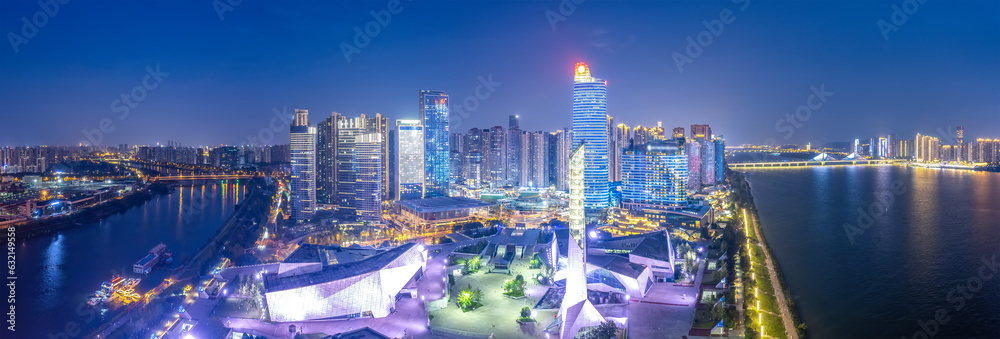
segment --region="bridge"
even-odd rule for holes
[[[183,181],[206,180],[226,180],[247,179],[251,179],[256,176],[252,174],[218,174],[212,175],[206,174],[208,175],[182,175],[164,176],[148,177],[149,181]]]
[[[727,164],[729,168],[733,169],[748,168],[796,168],[820,166],[848,166],[871,165],[884,165],[905,164],[906,160],[890,159],[885,159],[873,160],[862,159],[858,160],[841,160],[819,161],[774,162],[742,163],[731,163]]]

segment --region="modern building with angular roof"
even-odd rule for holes
[[[276,273],[264,275],[265,300],[272,321],[279,322],[329,319],[346,319],[360,317],[385,317],[393,311],[397,297],[408,283],[417,277],[426,261],[426,253],[421,245],[409,243],[384,251],[359,248],[345,248],[337,246],[305,245],[289,256]]]

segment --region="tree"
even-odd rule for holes
[[[482,289],[477,288],[473,293],[473,301],[477,304],[481,304],[483,293],[481,290]]]
[[[723,302],[718,302],[711,308],[711,313],[713,320],[722,320],[725,315],[725,307]]]
[[[618,328],[614,322],[609,319],[598,326],[594,327],[583,336],[584,339],[604,339],[613,338],[617,336],[617,332]]]
[[[521,318],[529,318],[531,315],[531,311],[530,307],[526,306],[525,306],[521,309],[520,314]]]
[[[471,308],[473,301],[473,297],[472,293],[468,290],[464,290],[459,293],[458,299],[458,303],[464,312]]]

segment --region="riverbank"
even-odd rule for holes
[[[111,215],[124,212],[133,207],[139,206],[150,200],[156,194],[147,187],[143,187],[135,190],[129,194],[78,210],[69,214],[44,218],[11,225],[8,227],[14,227],[19,239],[28,239],[42,235],[49,234],[68,228],[96,222]]]
[[[806,327],[799,317],[780,266],[774,259],[774,255],[762,233],[757,210],[749,184],[744,175],[736,171],[729,171],[727,175],[732,189],[732,198],[735,208],[734,212],[741,217],[750,254],[747,258],[750,263],[750,270],[744,271],[744,294],[753,296],[746,299],[744,323],[747,338],[759,336],[762,328],[766,337],[785,338],[806,338]]]

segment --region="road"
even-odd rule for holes
[[[784,290],[781,285],[779,277],[776,272],[770,252],[762,242],[757,243],[764,251],[766,266],[768,270],[773,291],[780,309],[782,321],[784,325],[786,333],[789,339],[798,339],[798,334],[794,322],[787,304],[785,298]],[[760,232],[760,227],[754,215],[751,220],[757,239],[764,239]]]

